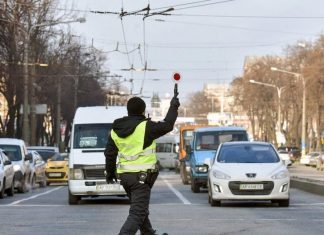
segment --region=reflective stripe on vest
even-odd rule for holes
[[[118,156],[119,158],[123,158],[129,161],[133,161],[137,159],[142,156],[144,156],[155,153],[156,152],[155,149],[148,149],[138,154],[129,156],[119,153]]]
[[[137,126],[132,134],[124,138],[119,137],[112,129],[111,136],[116,145],[118,149],[117,172],[118,173],[134,172],[145,171],[149,169],[155,169],[155,167],[157,160],[155,153],[156,145],[155,141],[152,142],[152,144],[143,150],[144,141],[146,125],[147,121],[144,121],[137,125]]]
[[[151,169],[152,170],[157,169],[156,166],[156,164],[140,164],[136,165],[132,164],[122,165],[123,164],[119,164],[118,163],[117,168],[122,170],[141,171],[144,169],[145,170]]]

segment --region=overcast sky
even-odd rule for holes
[[[73,24],[73,34],[80,35],[89,45],[93,41],[94,46],[107,52],[113,51],[118,43],[120,52],[105,53],[109,59],[105,66],[111,73],[122,75],[127,79],[134,78],[134,93],[138,93],[143,86],[143,95],[151,96],[155,91],[162,97],[173,91],[172,75],[176,71],[180,73],[182,77],[179,87],[181,100],[187,98],[190,93],[202,90],[204,84],[210,83],[217,84],[230,83],[235,76],[242,75],[244,59],[247,56],[282,55],[285,47],[304,40],[314,40],[323,32],[324,24],[324,0],[213,0],[207,1],[179,0],[60,0],[68,4],[62,8],[72,8],[82,16],[86,16],[87,22],[83,24]],[[164,10],[170,7],[175,8],[166,15],[157,15],[148,17],[143,21],[143,15],[131,15],[122,17],[122,21],[117,14],[108,14],[90,13],[93,11],[116,12],[120,13],[122,8],[126,13],[146,8],[149,2],[151,13]],[[121,69],[130,68],[130,63],[136,68],[143,68],[146,60],[148,67],[158,71],[136,72],[122,71]],[[141,49],[127,55],[121,52],[131,51],[140,44]],[[131,83],[125,83],[128,88]],[[144,51],[144,42],[146,46]]]

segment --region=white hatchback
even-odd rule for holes
[[[262,142],[228,142],[220,145],[214,159],[209,162],[210,167],[208,177],[208,195],[210,206],[221,206],[221,201],[226,200],[271,200],[271,202],[280,204],[278,206],[289,207],[289,198],[290,178],[289,173],[285,165],[278,155],[274,147],[270,143]]]

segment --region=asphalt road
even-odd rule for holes
[[[155,185],[151,196],[150,217],[153,225],[159,233],[167,232],[171,235],[190,235],[241,234],[288,234],[294,235],[303,234],[324,234],[324,196],[309,193],[295,189],[291,189],[291,205],[287,208],[282,208],[267,202],[234,202],[223,204],[222,208],[212,207],[208,204],[207,190],[197,194],[192,193],[189,185],[182,185],[179,175],[172,172],[166,171],[161,173]],[[117,235],[128,213],[129,206],[127,198],[109,197],[83,200],[80,205],[70,206],[67,201],[67,185],[50,185],[45,188],[37,188],[25,194],[17,194],[13,197],[6,197],[0,200],[0,235],[19,235],[68,234],[94,234]]]

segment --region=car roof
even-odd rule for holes
[[[15,145],[24,145],[25,143],[22,139],[10,138],[0,138],[0,144]]]
[[[54,146],[28,146],[27,149],[29,150],[44,151],[42,150],[46,151],[50,151],[59,152],[59,148]]]
[[[236,145],[234,146],[241,145],[265,145],[269,146],[272,144],[268,142],[256,141],[250,142],[252,141],[229,141],[231,142],[226,142],[222,143],[222,146],[232,146]]]
[[[204,127],[195,129],[195,132],[199,132],[214,131],[246,131],[246,129],[242,127],[234,126],[221,126],[217,127]]]

